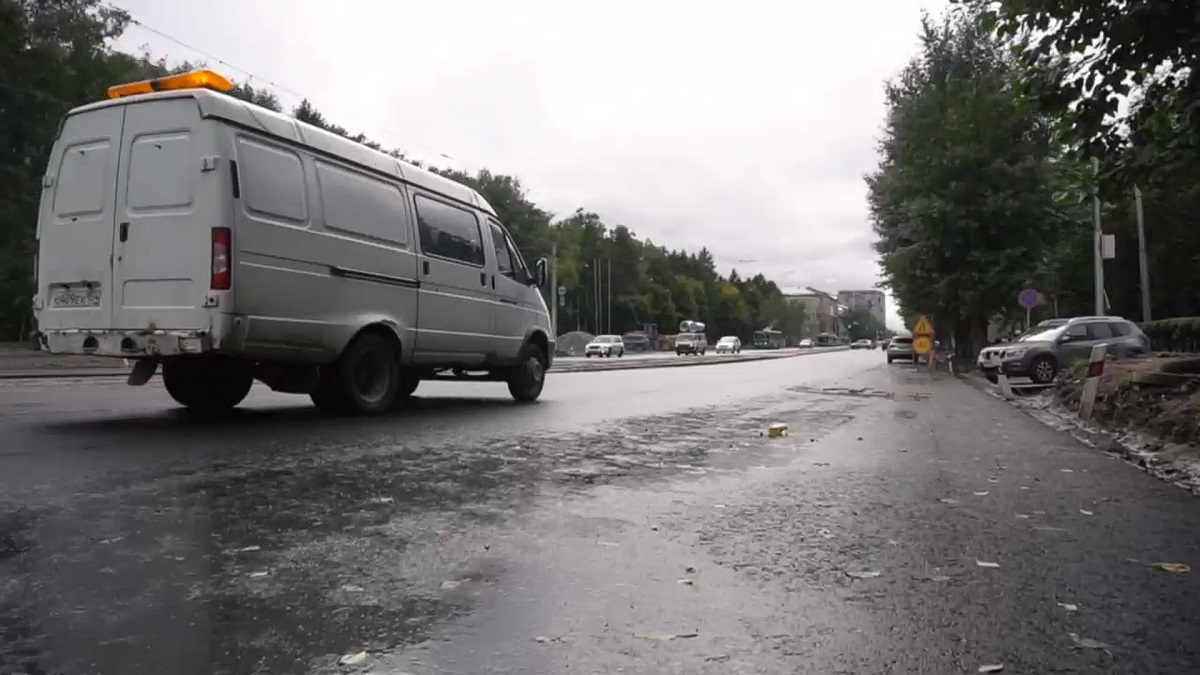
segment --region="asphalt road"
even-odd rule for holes
[[[879,352],[840,352],[718,367],[560,374],[551,378],[540,405],[511,404],[502,384],[423,384],[414,405],[387,418],[367,421],[326,419],[298,398],[255,390],[244,411],[227,419],[197,419],[173,410],[164,391],[100,381],[0,383],[0,673],[783,673],[954,673],[1002,663],[1005,673],[1200,673],[1200,501],[1046,427],[961,382],[883,363]],[[763,432],[774,421],[790,424],[790,437],[770,440]],[[1157,562],[1191,563],[1197,570],[1179,575],[1155,568]]]

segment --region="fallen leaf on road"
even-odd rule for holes
[[[681,578],[677,580],[680,584],[688,586],[695,586],[695,580],[690,578]]]
[[[880,577],[882,573],[879,571],[846,571],[846,575],[852,578],[863,579],[875,578]]]
[[[639,631],[634,634],[636,638],[652,641],[665,642],[677,639],[694,638],[698,636],[696,632],[679,634],[656,631]]]
[[[564,640],[563,636],[538,636],[534,638],[535,642],[546,644],[547,643],[554,643],[563,642]]]
[[[252,572],[248,575],[250,578],[260,578],[268,576],[270,574],[269,571],[256,571]]]
[[[722,509],[726,508],[726,504],[714,504],[714,508],[718,509]]]
[[[976,562],[977,566],[985,568],[999,568],[1000,564],[995,562],[978,560],[977,558]]]
[[[987,496],[989,493],[989,491],[985,490],[981,491],[975,491],[974,494],[976,496]]]
[[[355,665],[363,663],[367,659],[367,654],[364,650],[359,652],[351,653],[342,656],[339,660],[339,665]]]
[[[1094,512],[1084,509],[1079,509],[1079,513],[1086,516],[1090,516],[1094,515]]]
[[[1057,604],[1062,608],[1069,613],[1077,612],[1079,608],[1077,604],[1058,602]]]
[[[1023,514],[1017,513],[1019,514],[1015,514],[1015,517],[1019,519],[1029,519],[1031,516],[1027,514]]]
[[[688,574],[695,574],[697,571],[695,567],[691,566],[687,566],[685,569],[685,573]]]
[[[252,545],[237,549],[237,552],[244,553],[260,551],[261,547],[257,545]]]
[[[986,664],[979,666],[977,672],[982,673],[998,673],[1004,670],[1004,664]]]
[[[995,478],[989,478],[988,481],[990,483],[999,483],[999,480]]]
[[[1154,565],[1160,570],[1177,574],[1184,574],[1188,573],[1192,570],[1189,565],[1184,563],[1179,563],[1159,562]]]
[[[1077,648],[1102,650],[1111,657],[1110,645],[1100,641],[1089,638],[1082,638],[1074,633],[1069,633]]]
[[[1073,469],[1066,468],[1064,469],[1060,469],[1060,472],[1067,473],[1073,473]]]
[[[441,583],[441,589],[446,590],[453,590],[457,588],[462,583],[459,581],[448,580]]]
[[[959,503],[957,500],[950,498],[940,498],[938,501],[942,503],[951,505]]]
[[[360,592],[364,592],[365,589],[363,587],[356,585],[346,585],[341,588],[345,592],[350,592],[355,593]]]

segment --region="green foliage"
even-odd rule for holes
[[[1051,268],[1044,257],[1070,229],[1062,227],[1065,218],[1054,199],[1066,179],[1065,167],[1058,163],[1051,126],[1015,85],[1021,73],[998,41],[980,29],[974,12],[959,10],[939,22],[925,19],[921,52],[886,90],[888,112],[878,170],[867,178],[870,212],[886,282],[906,314],[929,314],[943,335],[953,333],[960,354],[972,354],[983,345],[988,319],[1015,306],[1015,295],[1026,281],[1046,275]]]
[[[41,179],[59,123],[70,108],[104,98],[107,86],[189,70],[200,64],[130,56],[108,47],[126,28],[130,17],[99,0],[0,0],[0,165],[0,339],[23,337],[31,330],[34,236]],[[746,280],[733,271],[727,278],[717,273],[710,251],[680,252],[640,239],[623,225],[609,226],[597,214],[578,211],[560,219],[531,202],[517,179],[483,170],[473,176],[453,171],[438,172],[475,187],[495,208],[530,265],[558,248],[558,283],[568,289],[560,314],[560,329],[624,332],[655,322],[663,333],[673,333],[682,319],[705,320],[711,334],[735,334],[748,342],[754,329],[773,324],[797,336],[803,329],[803,309],[785,302],[779,288],[760,274]],[[379,150],[381,146],[361,133],[355,134],[325,118],[310,101],[304,100],[290,112],[295,118]],[[231,95],[276,111],[284,109],[274,92],[239,82]],[[547,301],[557,300],[557,294],[546,288]],[[598,271],[602,285],[598,294],[594,282]]]
[[[958,0],[982,7],[981,24],[1003,39],[1025,66],[1023,84],[1043,113],[1053,116],[1077,155],[1097,157],[1101,165],[1099,194],[1104,203],[1102,218],[1105,231],[1116,236],[1118,258],[1106,262],[1106,288],[1113,313],[1133,317],[1142,315],[1133,187],[1143,192],[1152,313],[1155,317],[1200,315],[1200,237],[1195,234],[1195,214],[1200,212],[1200,17],[1195,2],[1172,0],[1052,0],[1044,2]],[[1092,312],[1090,202],[1052,251],[1047,252],[1047,267],[1057,271],[1061,315]],[[1129,102],[1127,115],[1117,108],[1121,99]]]
[[[1200,317],[1180,317],[1143,323],[1141,327],[1151,341],[1152,349],[1161,350],[1191,353],[1200,353]]]
[[[1027,66],[1028,83],[1045,109],[1063,120],[1073,139],[1090,156],[1109,156],[1125,145],[1118,105],[1120,100],[1155,82],[1169,82],[1169,88],[1188,92],[1192,102],[1200,96],[1200,14],[1193,0],[1038,0],[954,0],[981,8],[981,26],[1010,41]],[[1191,142],[1200,134],[1200,110],[1192,109]]]

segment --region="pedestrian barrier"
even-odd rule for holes
[[[1088,367],[1083,386],[1078,415],[1080,419],[1087,420],[1091,418],[1094,404],[1098,391],[1100,378],[1103,374],[1107,345],[1102,343],[1093,346],[1089,360]]]

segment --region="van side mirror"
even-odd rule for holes
[[[538,287],[544,287],[546,282],[547,261],[546,258],[540,258],[535,265],[535,273],[531,282]]]

